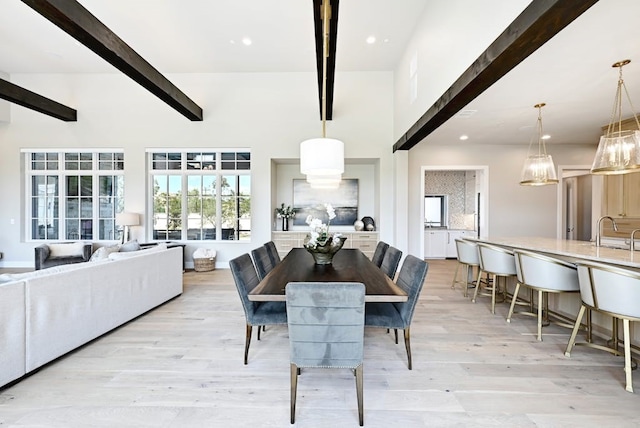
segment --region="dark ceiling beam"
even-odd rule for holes
[[[73,0],[21,0],[26,4],[87,47],[173,108],[192,121],[203,121],[203,113],[201,108],[121,39],[79,3]]]
[[[393,151],[411,149],[507,73],[597,2],[599,0],[534,0],[444,93],[426,112],[393,146]]]
[[[73,122],[77,121],[77,112],[76,110],[14,84],[4,79],[0,79],[0,98],[27,108],[67,122]]]
[[[331,17],[329,27],[329,51],[327,60],[326,103],[326,120],[332,120],[333,102],[335,74],[336,45],[338,20],[339,0],[331,0]],[[314,22],[316,51],[317,73],[320,113],[321,120],[322,118],[322,92],[323,70],[323,24],[321,11],[323,0],[313,0],[314,14]]]

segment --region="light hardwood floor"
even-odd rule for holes
[[[269,327],[259,342],[253,339],[247,367],[242,364],[245,322],[242,308],[229,271],[185,272],[185,294],[58,360],[11,387],[0,390],[0,427],[289,427],[289,373],[287,328]],[[404,346],[393,344],[393,335],[379,329],[365,330],[364,401],[365,427],[640,427],[640,374],[635,373],[635,395],[624,391],[623,359],[585,346],[576,348],[569,359],[563,355],[569,332],[557,325],[545,328],[544,342],[535,341],[535,318],[515,316],[511,324],[504,322],[508,304],[498,304],[495,315],[490,315],[488,298],[478,298],[476,305],[449,287],[456,261],[432,260],[412,324],[413,371],[408,371]],[[354,376],[348,371],[319,370],[302,372],[299,383],[296,427],[358,427]]]

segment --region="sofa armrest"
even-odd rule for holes
[[[43,244],[34,248],[35,254],[35,270],[39,270],[43,268],[44,262],[48,259],[50,252],[48,245]]]
[[[93,244],[91,243],[85,243],[84,247],[83,248],[83,257],[84,261],[89,261],[93,253]]]

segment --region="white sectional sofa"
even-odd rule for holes
[[[0,284],[0,387],[22,376],[171,299],[181,294],[183,290],[182,275],[182,248],[154,248],[128,253],[120,253],[108,260],[60,266],[33,272],[8,276],[0,275],[6,282]]]

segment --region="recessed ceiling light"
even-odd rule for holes
[[[550,135],[546,134],[542,136],[541,139],[546,140],[550,139],[551,137]]]
[[[369,44],[374,44],[376,41],[376,37],[372,35],[367,37],[366,42]]]
[[[468,138],[468,135],[462,135],[458,138],[463,141],[465,140],[468,140],[469,136]]]
[[[389,43],[390,39],[386,38],[383,40],[383,43]]]
[[[252,44],[252,40],[248,37],[243,37],[242,42],[245,46],[250,46]]]
[[[228,42],[231,44],[235,44],[235,39],[234,41],[233,39]]]

